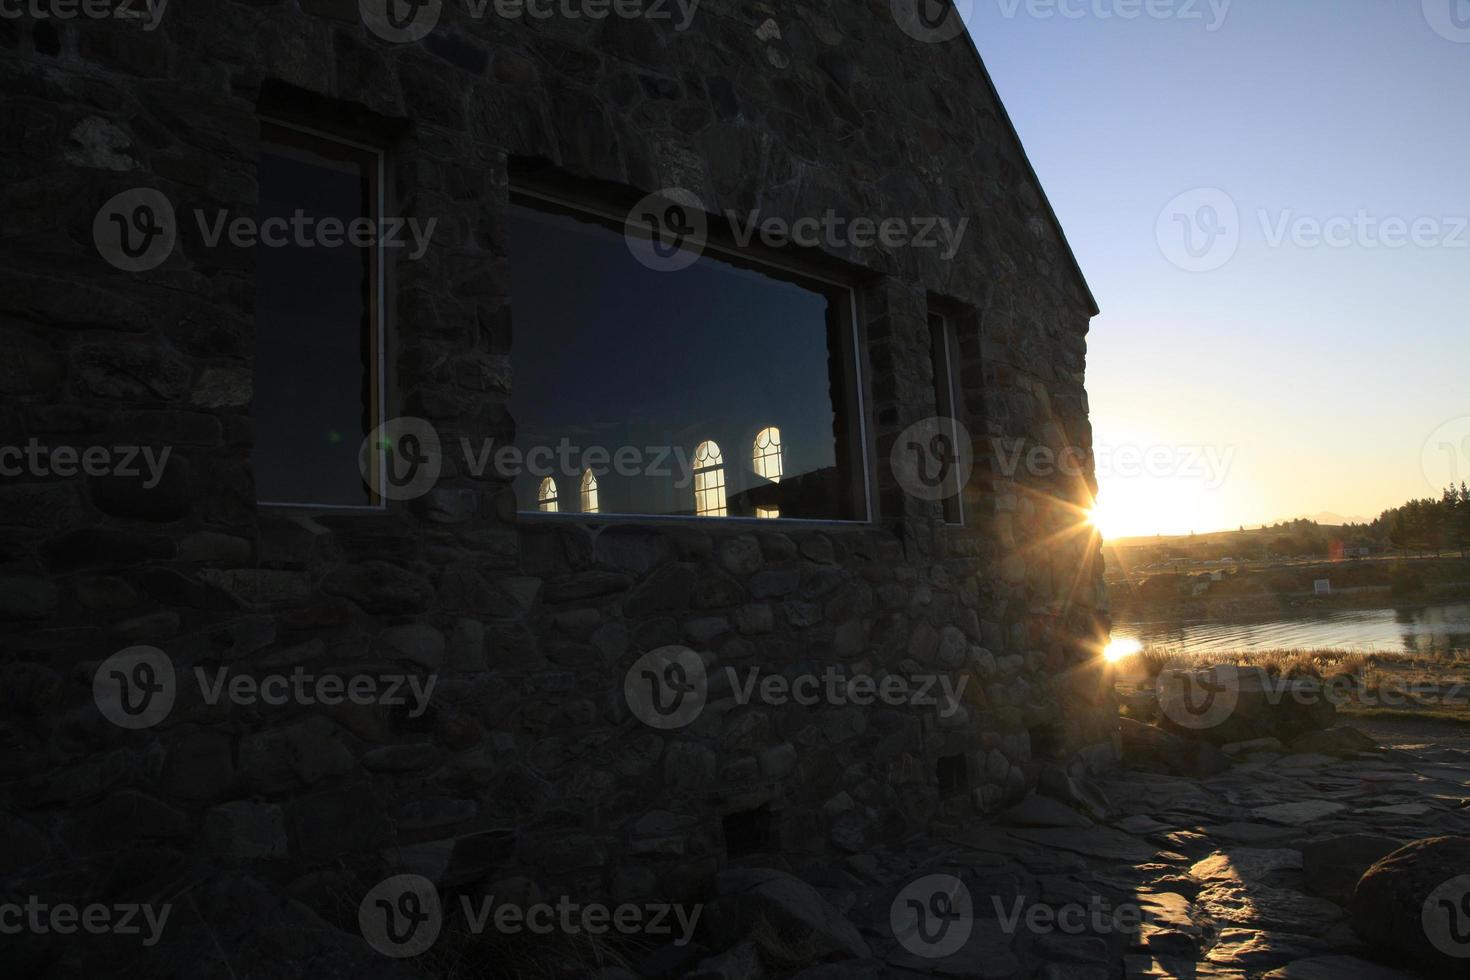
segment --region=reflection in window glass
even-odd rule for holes
[[[579,487],[585,469],[596,469],[598,514],[609,515],[768,517],[814,520],[866,520],[868,515],[852,335],[850,291],[709,249],[691,267],[668,273],[646,268],[629,252],[620,221],[609,221],[518,194],[513,199],[509,234],[516,384],[510,408],[523,454],[544,446],[556,449],[557,482],[567,488]],[[735,449],[719,470],[721,500],[701,507],[696,500],[691,450],[704,442]],[[542,472],[513,481],[519,510],[537,512]],[[769,428],[769,440],[759,464],[753,451],[753,436]],[[621,451],[624,462],[609,470],[607,460]]]
[[[726,488],[722,455],[719,446],[709,440],[699,444],[692,459],[695,491],[695,512],[697,516],[727,516]]]
[[[759,476],[774,483],[780,483],[782,476],[781,436],[779,428],[769,427],[757,434],[754,444],[752,460],[754,473]],[[773,508],[756,506],[755,513],[758,518],[769,519],[776,519],[780,517],[780,511],[778,507]]]
[[[330,247],[307,247],[288,238],[286,245],[253,249],[255,296],[254,404],[255,440],[253,455],[257,499],[265,503],[368,507],[379,503],[361,477],[357,456],[367,434],[378,425],[380,378],[378,366],[377,247],[346,242]],[[265,123],[257,166],[259,221],[290,220],[299,211],[319,221],[336,220],[346,226],[365,218],[377,219],[378,154],[274,124]]]
[[[765,479],[779,483],[782,477],[781,434],[777,427],[770,427],[761,431],[755,439],[753,455],[753,466],[756,473]]]
[[[592,514],[599,513],[598,484],[596,477],[592,470],[588,469],[583,473],[581,488],[581,512]]]
[[[559,511],[559,500],[558,489],[554,479],[547,477],[541,481],[538,493],[538,508],[541,512],[550,513],[555,513]]]

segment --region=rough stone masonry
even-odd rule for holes
[[[709,0],[660,18],[591,3],[511,17],[496,4],[268,0],[86,5],[59,1],[16,8],[0,20],[4,264],[0,264],[0,446],[50,446],[50,466],[9,458],[0,493],[0,893],[55,904],[171,904],[157,950],[111,937],[33,929],[5,939],[8,975],[107,975],[107,966],[145,956],[137,976],[187,975],[192,957],[251,956],[284,918],[317,915],[352,932],[361,891],[389,874],[419,874],[442,889],[486,893],[507,880],[592,901],[696,901],[715,872],[751,854],[857,852],[1023,798],[1048,766],[1106,767],[1115,754],[1117,714],[1098,659],[1107,624],[1098,539],[1078,526],[1093,489],[1084,359],[1093,301],[970,40],[927,31],[901,0]],[[843,524],[810,521],[526,519],[504,478],[453,464],[423,497],[363,512],[259,506],[255,489],[256,412],[272,392],[254,378],[257,249],[207,243],[189,215],[256,213],[262,119],[280,119],[382,148],[387,212],[435,232],[427,248],[388,250],[383,280],[385,415],[427,419],[449,444],[514,443],[517,349],[505,222],[517,175],[533,171],[620,207],[667,187],[692,192],[710,216],[762,214],[795,229],[804,217],[872,216],[874,235],[820,236],[804,249],[855,291],[871,519]],[[955,414],[976,447],[960,525],[946,523],[944,504],[907,494],[887,462],[901,431],[938,413],[929,321],[938,310],[954,328]],[[659,731],[630,711],[624,679],[639,657],[670,646],[692,650],[712,678],[704,711],[686,727]],[[94,226],[106,201],[138,188],[163,194],[180,217],[166,261],[132,272],[100,255]],[[737,698],[750,673],[871,679],[923,677],[958,703],[914,704],[808,684],[815,697]],[[1002,474],[988,449],[1002,439],[1084,452],[1086,476]],[[968,221],[952,249],[896,247],[877,231],[886,216]],[[306,965],[337,941],[300,929],[270,955]],[[126,690],[161,691],[171,682],[167,715],[144,718]]]

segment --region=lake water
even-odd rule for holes
[[[1437,653],[1470,648],[1470,604],[1452,604],[1406,609],[1377,609],[1333,611],[1265,621],[1116,623],[1112,634],[1114,642],[1134,640],[1144,645],[1193,652],[1243,651],[1281,649],[1340,649],[1363,652]]]

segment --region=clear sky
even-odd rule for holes
[[[1113,535],[1204,531],[1329,512],[1369,518],[1450,478],[1470,479],[1470,181],[1470,0],[1236,0],[1168,0],[1153,0],[1153,10],[1199,17],[1099,16],[1151,5],[1141,0],[971,0],[967,22],[1102,309],[1089,338],[1088,382],[1095,439],[1107,457],[1099,468],[1102,527]],[[1148,467],[1136,463],[1128,447],[1161,447]],[[1314,220],[1339,244],[1316,241]],[[1187,461],[1209,449],[1216,463]]]

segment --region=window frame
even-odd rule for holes
[[[370,425],[363,439],[387,422],[387,355],[386,247],[379,233],[369,268],[371,282],[368,290],[369,348],[363,359],[372,373],[367,414]],[[287,142],[271,131],[284,131],[302,142],[327,142],[362,152],[371,161],[368,200],[373,210],[371,218],[380,229],[386,215],[386,152],[383,147],[366,143],[279,117],[264,114],[257,117],[260,126],[259,143],[261,150],[269,143]],[[389,501],[369,486],[367,490],[371,502],[367,504],[337,504],[255,500],[256,507],[339,513],[382,513],[389,510]],[[379,487],[385,484],[387,476],[386,459],[379,462]],[[252,476],[255,470],[255,448],[259,445],[258,440],[252,448],[251,458]],[[255,379],[255,367],[252,362],[252,383]]]
[[[552,514],[517,508],[517,520],[528,522],[576,522],[586,524],[693,524],[760,527],[770,531],[788,527],[870,527],[879,521],[874,494],[867,376],[867,368],[858,297],[862,286],[856,277],[839,277],[794,258],[787,249],[778,251],[761,246],[738,246],[730,235],[721,234],[711,223],[702,253],[741,269],[760,272],[789,283],[826,294],[839,290],[846,302],[832,298],[832,314],[837,318],[836,337],[839,349],[828,354],[839,363],[851,395],[844,406],[835,405],[851,458],[848,462],[850,485],[843,488],[847,503],[860,516],[849,518],[771,518],[737,515],[716,516],[565,512]],[[513,171],[508,191],[506,220],[509,206],[522,206],[597,223],[623,236],[628,211],[609,205],[606,198],[588,197],[565,188],[517,178]],[[515,351],[513,343],[509,356],[514,369]]]
[[[538,502],[538,512],[546,514],[556,514],[561,512],[560,504],[561,494],[560,486],[553,476],[547,476],[539,483],[537,492]],[[551,492],[549,496],[547,493],[548,486]],[[551,507],[547,508],[548,503]]]
[[[958,416],[957,388],[955,380],[954,340],[952,326],[955,318],[943,309],[931,309],[927,316],[930,335],[932,369],[934,373],[933,386],[936,402],[936,416],[964,423]],[[962,527],[966,525],[964,498],[964,485],[959,482],[958,471],[953,474],[954,486],[952,495],[941,500],[945,527]],[[959,433],[951,433],[952,439]]]
[[[600,501],[600,488],[598,479],[594,471],[589,467],[584,470],[580,480],[579,497],[579,513],[595,516],[601,512]],[[592,498],[593,509],[589,509],[589,497]]]

